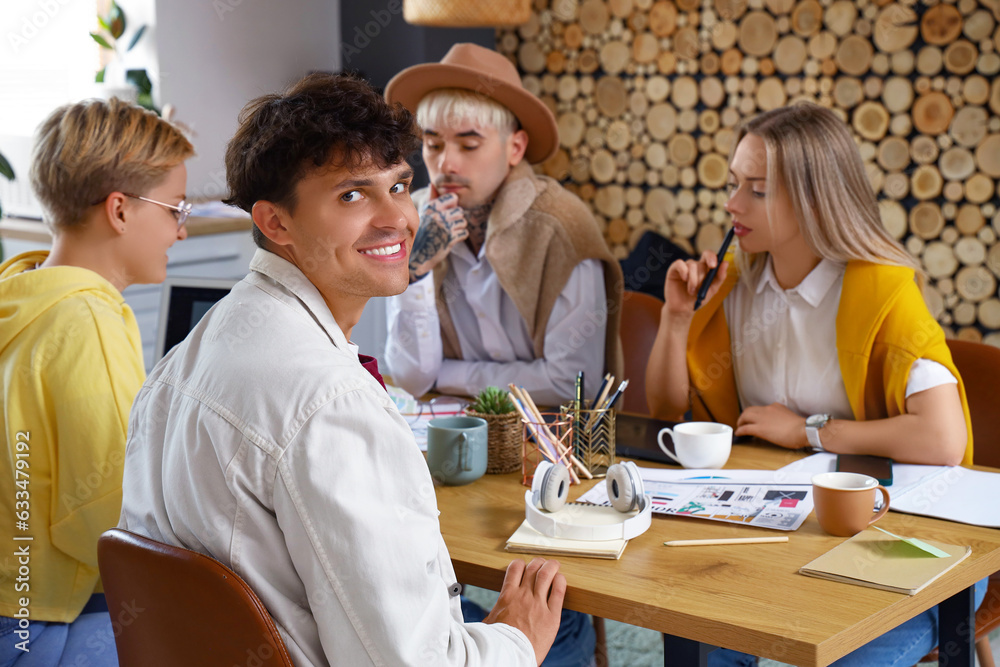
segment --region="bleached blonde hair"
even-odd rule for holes
[[[493,99],[480,93],[458,88],[445,88],[432,91],[423,97],[418,104],[416,115],[417,123],[421,129],[445,126],[449,124],[467,120],[479,127],[491,127],[497,130],[502,139],[519,129],[518,119],[509,109]]]
[[[804,102],[762,113],[740,125],[733,142],[730,161],[741,139],[751,133],[764,141],[766,152],[766,172],[769,221],[775,217],[775,185],[781,183],[790,198],[802,235],[815,254],[822,258],[843,262],[854,260],[913,268],[919,285],[924,284],[924,273],[918,261],[886,231],[881,221],[877,199],[868,179],[860,153],[845,123],[831,110],[813,103]],[[748,254],[737,251],[736,262],[742,276],[753,284],[764,266],[763,253]]]

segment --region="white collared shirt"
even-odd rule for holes
[[[121,527],[167,543],[209,554],[235,570],[255,591],[276,622],[296,666],[363,665],[535,666],[535,654],[523,632],[505,624],[463,623],[453,567],[440,530],[434,485],[411,431],[380,384],[364,368],[316,288],[295,266],[268,252],[257,249],[249,275],[200,320],[194,331],[155,367],[135,400],[130,418],[123,487]]]
[[[575,267],[555,303],[545,332],[545,358],[535,359],[530,331],[511,298],[504,291],[485,254],[485,245],[476,258],[464,243],[452,247],[450,265],[445,280],[444,293],[450,296],[449,311],[461,345],[463,360],[443,359],[440,329],[431,274],[410,285],[403,294],[387,299],[388,335],[386,357],[388,371],[395,383],[417,397],[433,388],[444,394],[474,395],[489,384],[504,387],[513,382],[526,388],[538,404],[557,405],[573,397],[575,377],[580,370],[595,381],[587,383],[588,393],[595,393],[604,369],[607,313],[603,266],[598,259],[585,260]]]
[[[753,288],[740,279],[723,303],[730,332],[737,389],[741,408],[781,403],[797,414],[805,416],[826,412],[836,419],[854,419],[840,369],[836,346],[836,323],[846,265],[824,259],[796,286],[787,290],[781,288],[774,274],[770,256]],[[926,359],[918,359],[911,368],[905,397],[944,383],[956,383],[954,376],[942,365]]]

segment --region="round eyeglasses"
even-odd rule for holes
[[[125,196],[132,198],[155,204],[170,210],[174,216],[177,222],[178,228],[184,225],[193,208],[193,204],[183,200],[176,205],[169,204],[137,195],[123,192]]]

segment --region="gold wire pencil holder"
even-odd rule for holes
[[[597,477],[605,476],[609,467],[615,463],[616,455],[616,414],[614,408],[592,409],[577,408],[575,404],[566,404],[561,407],[560,414],[567,418],[571,418],[577,425],[573,437],[574,455],[590,473]]]

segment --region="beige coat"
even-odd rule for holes
[[[531,334],[536,358],[543,358],[546,328],[554,305],[575,267],[584,260],[597,259],[603,262],[608,315],[605,349],[605,369],[620,379],[624,379],[622,350],[619,336],[623,281],[620,265],[611,253],[589,208],[578,198],[553,179],[535,174],[527,163],[523,162],[513,168],[500,189],[488,222],[485,244],[485,255],[504,290],[516,305]],[[450,263],[447,259],[434,269],[433,275],[445,358],[463,359],[458,337],[441,288]],[[413,194],[418,210],[427,199],[427,188]]]

